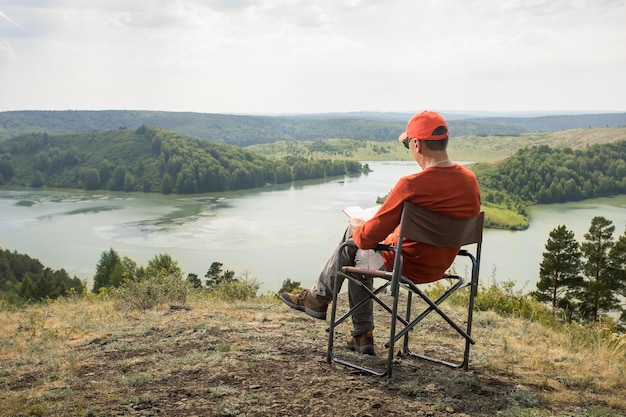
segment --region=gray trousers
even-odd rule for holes
[[[373,250],[363,250],[355,248],[346,247],[339,253],[338,247],[353,236],[351,232],[347,228],[337,247],[327,262],[320,274],[316,285],[311,289],[311,293],[316,299],[323,300],[332,300],[338,261],[340,266],[356,266],[361,268],[376,269],[384,269],[384,265],[382,257],[379,253]],[[374,329],[373,316],[373,301],[370,299],[356,310],[352,317],[353,328],[351,333],[355,336]],[[350,308],[359,302],[369,294],[358,285],[348,279],[348,290]],[[373,286],[373,279],[369,277],[363,280],[364,284],[371,290]],[[339,292],[344,279],[339,276],[337,292]]]

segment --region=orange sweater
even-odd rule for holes
[[[479,214],[481,205],[479,185],[473,173],[461,165],[457,164],[452,167],[431,167],[421,172],[400,178],[387,198],[374,217],[355,229],[352,237],[360,249],[370,249],[380,242],[391,244],[397,244],[400,220],[404,201],[408,201],[434,211],[456,218],[471,218]],[[445,248],[414,242],[404,242],[403,247],[404,260],[403,274],[416,283],[432,282],[440,279],[453,262],[459,248]],[[387,269],[392,271],[394,259],[393,252],[382,252],[383,258]]]

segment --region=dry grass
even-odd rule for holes
[[[326,364],[326,324],[290,310],[274,298],[266,297],[245,302],[228,303],[212,299],[192,297],[186,309],[159,308],[143,312],[120,312],[111,300],[63,300],[0,315],[0,416],[105,416],[136,415],[193,416],[340,415],[495,416],[617,416],[626,414],[626,348],[624,338],[610,342],[577,328],[561,333],[521,319],[503,318],[491,312],[476,313],[473,333],[479,342],[473,348],[469,373],[402,358],[398,359],[392,380],[363,375],[336,364]],[[428,319],[423,329],[411,337],[429,351],[444,355],[458,343],[435,319]],[[386,356],[382,341],[386,320],[377,316],[377,358],[353,358],[378,363]],[[337,352],[348,355],[342,345],[347,329],[338,328]]]

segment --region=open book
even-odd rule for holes
[[[363,208],[356,206],[344,208],[342,211],[351,218],[359,218],[364,220],[368,220],[374,216],[380,207],[380,205],[376,205],[368,208]]]

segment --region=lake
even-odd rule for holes
[[[346,206],[373,206],[377,197],[388,193],[398,177],[420,170],[414,162],[369,162],[372,172],[366,175],[321,181],[309,181],[254,190],[189,196],[164,196],[156,194],[34,190],[0,191],[0,247],[28,255],[55,269],[64,268],[70,275],[91,281],[101,254],[110,248],[144,266],[157,254],[167,253],[178,262],[184,274],[195,273],[202,279],[212,262],[220,262],[237,276],[248,275],[261,281],[261,292],[277,291],[286,279],[300,281],[305,288],[311,285],[338,241],[347,223],[347,218],[340,210]],[[552,229],[561,224],[574,232],[580,243],[594,216],[604,216],[616,225],[615,238],[623,233],[626,226],[626,196],[581,202],[532,207],[530,228],[525,231],[486,230],[484,236],[481,282],[515,281],[517,289],[534,290],[545,244]]]

